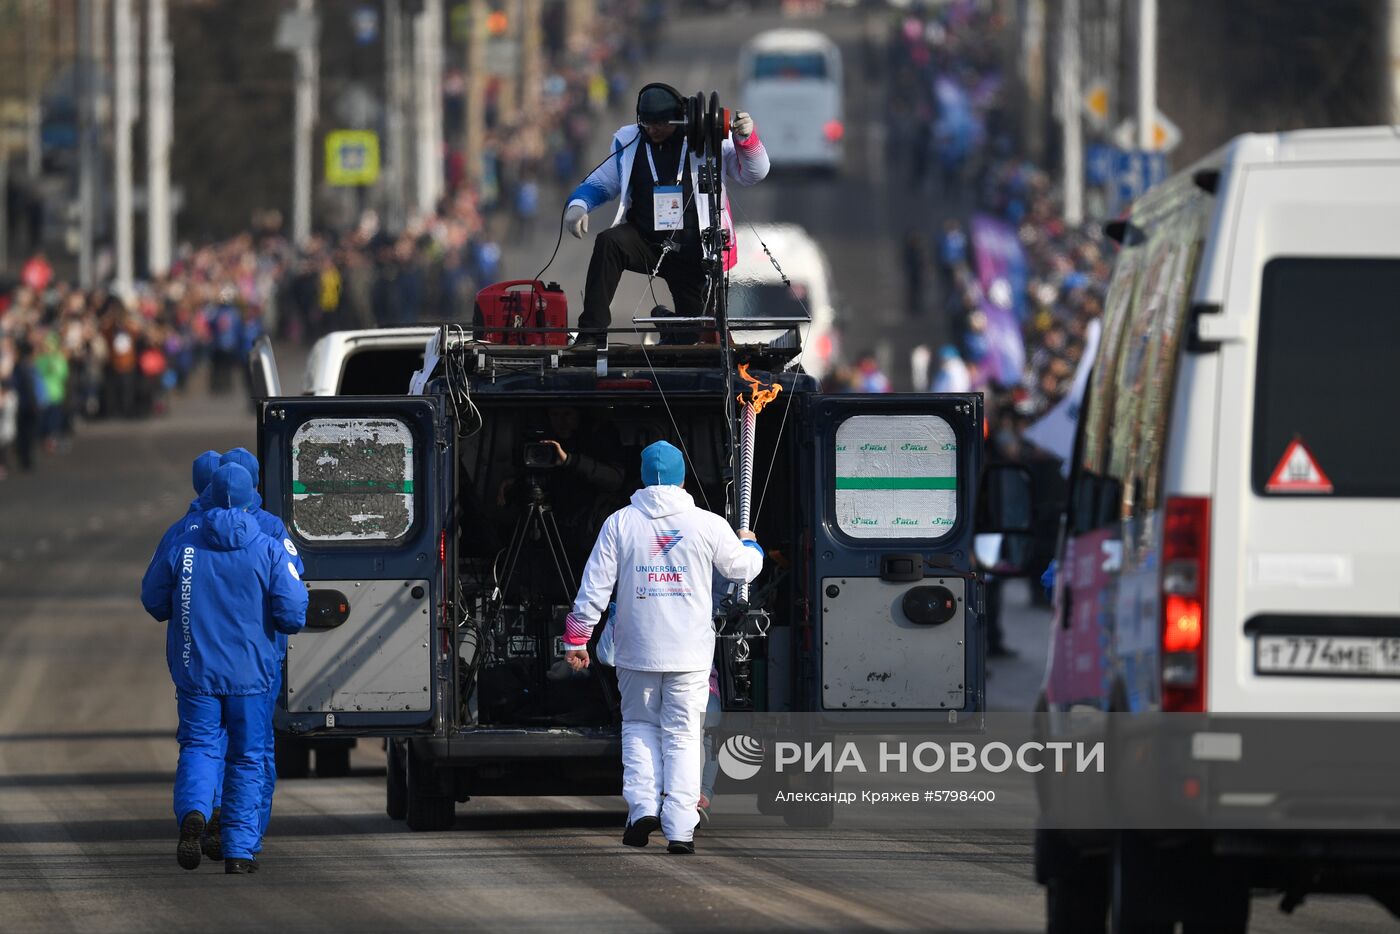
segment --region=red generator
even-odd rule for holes
[[[537,280],[515,280],[493,284],[479,291],[475,301],[473,328],[476,339],[498,344],[563,346],[567,344],[568,311],[566,294],[556,282],[542,283]],[[554,328],[558,331],[531,331],[532,329]]]

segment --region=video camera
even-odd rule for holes
[[[707,100],[703,91],[687,98],[669,84],[653,83],[643,87],[639,93],[637,103],[637,124],[664,123],[681,127],[691,150],[699,156],[720,157],[722,143],[729,135],[732,116],[729,110],[720,106],[718,92],[711,92]]]
[[[523,458],[524,466],[529,469],[547,469],[560,466],[562,462],[555,447],[547,442],[526,442],[523,451]]]

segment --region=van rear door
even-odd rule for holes
[[[1400,344],[1400,223],[1400,168],[1392,151],[1390,161],[1266,166],[1245,171],[1238,230],[1250,231],[1254,249],[1235,261],[1222,314],[1220,440],[1212,518],[1207,709],[1219,712],[1400,712],[1400,535],[1400,433],[1395,432],[1393,411],[1400,398],[1400,371],[1394,356]]]
[[[977,711],[983,709],[984,639],[980,587],[971,567],[974,509],[982,455],[982,398],[981,394],[812,395],[805,400],[807,485],[802,501],[818,504],[812,527],[809,580],[817,673],[809,709],[829,711]]]
[[[445,703],[438,687],[451,683],[444,674],[451,647],[446,618],[444,529],[451,496],[451,438],[438,399],[431,397],[297,397],[268,399],[259,405],[258,427],[266,509],[280,513],[305,564],[304,578],[311,595],[307,629],[289,640],[278,726],[294,733],[364,735],[431,731]]]

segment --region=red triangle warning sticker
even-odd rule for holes
[[[1331,493],[1334,487],[1301,440],[1295,438],[1289,445],[1281,460],[1266,484],[1266,491],[1273,493]]]

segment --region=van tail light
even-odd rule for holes
[[[837,143],[844,137],[844,127],[841,121],[835,119],[831,119],[826,122],[823,128],[823,133],[826,140],[830,143]]]
[[[1162,623],[1162,710],[1177,712],[1204,712],[1205,702],[1207,615],[1210,518],[1209,499],[1202,497],[1168,497],[1165,510],[1161,587]]]
[[[452,634],[449,615],[447,560],[446,549],[446,529],[440,531],[439,548],[439,557],[441,584],[441,599],[442,650],[445,655],[450,655]]]

